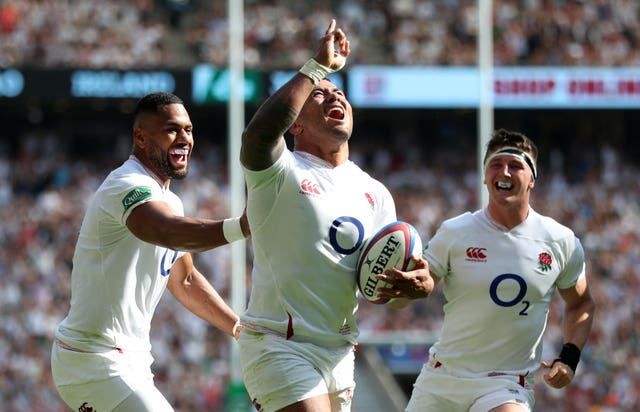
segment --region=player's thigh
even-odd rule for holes
[[[240,347],[240,360],[245,386],[258,410],[275,411],[288,407],[300,406],[321,407],[328,398],[332,411],[349,411],[354,387],[353,369],[354,361],[353,351],[342,349],[334,352],[309,344],[288,341],[276,336],[243,331],[238,342]]]
[[[498,412],[523,412],[532,410],[534,401],[532,384],[526,380],[523,387],[519,377],[511,375],[478,377],[459,376],[443,367],[434,368],[432,365],[426,363],[417,379],[408,405],[406,409],[407,412],[416,412],[429,410],[454,412],[458,411],[481,412],[493,411]]]
[[[119,404],[114,408],[112,412],[173,412],[174,410],[167,400],[151,381],[141,385]]]
[[[150,367],[152,360],[150,353],[128,353],[114,350],[100,353],[89,353],[69,350],[54,344],[51,355],[51,368],[56,388],[61,398],[74,410],[85,410],[110,411],[139,388],[144,387],[153,387],[153,377]]]
[[[51,354],[51,368],[54,381],[57,386],[99,381],[117,376],[121,376],[134,382],[140,379],[149,379],[153,377],[151,366],[153,358],[150,352],[136,352],[116,350],[116,349],[103,352],[92,353],[66,349],[54,343]]]
[[[122,412],[173,412],[172,407],[156,387],[151,379],[137,381],[135,386],[121,377],[114,377],[105,380],[72,385],[64,385],[57,388],[62,399],[74,410],[91,410],[103,412],[113,411]]]
[[[454,412],[466,412],[472,400],[472,394],[467,391],[456,378],[445,373],[441,370],[438,370],[429,364],[425,364],[413,385],[413,389],[407,406],[405,412],[441,411]]]
[[[321,395],[306,399],[285,407],[279,410],[278,412],[331,412],[332,410],[331,402],[329,398],[328,394]]]
[[[322,396],[328,398],[328,388],[318,370],[307,360],[294,353],[273,352],[258,358],[254,358],[250,361],[243,362],[243,375],[246,388],[251,397],[254,404],[259,411],[273,412],[309,399]]]
[[[502,377],[489,377],[483,379],[484,393],[475,400],[468,412],[483,412],[487,411],[498,412],[531,412],[535,403],[533,387],[531,383],[527,382],[523,385],[517,382],[518,377],[507,376]]]
[[[509,403],[507,403],[492,409],[488,412],[529,412],[532,410],[519,404]]]

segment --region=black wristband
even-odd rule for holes
[[[553,362],[560,361],[567,365],[575,372],[581,356],[581,351],[575,344],[571,343],[565,343],[558,357]]]

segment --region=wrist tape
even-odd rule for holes
[[[311,58],[300,68],[299,72],[310,78],[316,86],[321,80],[325,78],[330,74],[336,71],[319,63],[315,59]]]
[[[567,365],[575,372],[580,359],[581,353],[580,349],[576,345],[572,343],[565,343],[558,357],[553,362],[560,361]]]

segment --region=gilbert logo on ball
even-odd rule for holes
[[[388,283],[377,279],[376,275],[381,274],[388,269],[394,267],[405,272],[413,268],[411,256],[422,256],[422,241],[416,229],[407,222],[397,221],[384,226],[365,243],[360,255],[357,266],[357,283],[360,292],[367,301],[377,304],[387,303],[388,299],[378,299],[378,289],[388,287]]]

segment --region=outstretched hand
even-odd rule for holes
[[[350,44],[344,32],[340,28],[336,28],[336,20],[332,19],[330,24],[323,37],[321,37],[319,49],[315,57],[315,60],[322,65],[330,68],[335,71],[339,70],[346,64],[346,59],[350,53]]]
[[[560,361],[551,362],[541,361],[541,367],[547,370],[543,377],[546,383],[550,386],[554,388],[559,389],[563,387],[568,385],[572,380],[574,376],[574,372],[569,366],[564,363]]]

